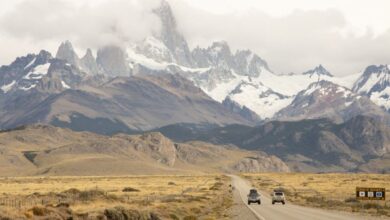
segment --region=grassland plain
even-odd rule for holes
[[[0,219],[7,217],[11,219],[34,219],[38,216],[48,216],[54,219],[60,219],[70,216],[74,219],[103,219],[118,210],[136,210],[137,215],[145,215],[144,219],[184,219],[188,220],[195,219],[228,219],[227,210],[232,206],[232,193],[230,187],[230,177],[221,175],[173,176],[147,176],[105,177],[28,177],[0,178]]]
[[[248,179],[256,188],[270,194],[275,188],[282,188],[285,192],[288,202],[301,205],[321,208],[354,212],[360,212],[371,215],[385,216],[390,217],[390,174],[355,174],[349,173],[345,174],[341,173],[329,174],[292,173],[263,173],[261,174],[242,174],[243,177]],[[356,187],[382,187],[386,188],[387,197],[385,201],[360,201],[356,200]]]

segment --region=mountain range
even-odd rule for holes
[[[302,172],[367,172],[390,173],[390,129],[388,125],[370,117],[364,116],[357,116],[341,124],[337,124],[328,119],[310,119],[295,121],[271,121],[259,126],[253,127],[242,125],[231,125],[223,127],[207,127],[188,124],[179,124],[166,126],[155,130],[155,132],[159,132],[173,140],[180,142],[185,142],[194,140],[198,140],[219,145],[234,145],[246,150],[258,150],[282,159],[293,171]]]
[[[208,48],[190,48],[185,37],[179,30],[175,16],[169,4],[165,0],[152,12],[161,20],[161,30],[138,42],[127,42],[121,46],[109,44],[99,48],[87,49],[84,55],[80,57],[69,40],[61,43],[55,55],[45,50],[17,58],[12,64],[0,66],[0,129],[5,130],[33,124],[48,124],[77,131],[88,131],[96,134],[113,135],[121,133],[141,135],[145,131],[160,132],[177,142],[201,140],[216,144],[233,145],[249,150],[261,151],[282,159],[293,171],[351,171],[388,172],[390,109],[390,65],[374,65],[366,67],[362,72],[339,77],[332,74],[321,64],[303,73],[276,74],[263,58],[250,50],[232,51],[228,43],[224,41],[213,42]],[[254,156],[239,164],[239,170],[252,170],[248,167],[259,156]],[[34,172],[44,172],[36,168]]]
[[[104,118],[121,121],[130,129],[146,130],[174,123],[188,122],[215,123],[220,124],[258,122],[273,120],[296,120],[308,118],[329,118],[338,122],[343,122],[357,115],[365,115],[389,121],[389,78],[390,72],[389,65],[369,66],[363,72],[342,77],[335,77],[321,65],[301,74],[277,74],[272,71],[266,61],[250,50],[231,51],[227,41],[215,42],[207,48],[196,47],[191,51],[186,40],[177,27],[177,21],[167,1],[162,1],[160,6],[153,11],[160,19],[162,26],[161,31],[153,34],[142,41],[129,43],[121,47],[110,45],[97,49],[97,55],[95,59],[91,49],[87,50],[84,56],[80,59],[69,41],[62,43],[54,58],[49,52],[43,51],[36,55],[32,54],[18,58],[10,65],[0,67],[0,87],[2,106],[19,101],[26,97],[36,105],[45,99],[46,107],[62,97],[61,92],[74,89],[85,100],[87,92],[90,99],[98,93],[107,93],[106,88],[115,84],[115,77],[133,78],[138,80],[123,80],[122,83],[135,83],[147,79],[166,76],[186,84],[179,93],[187,93],[189,98],[193,93],[183,90],[200,88],[197,95],[203,92],[203,97],[219,108],[207,113],[204,117],[186,120],[169,120],[165,123],[151,121],[130,123],[122,117],[112,119],[112,113],[123,115],[117,112],[103,113],[86,113],[76,108],[74,113],[96,118]],[[9,118],[10,114],[9,109],[2,109],[1,127],[9,128],[33,121],[48,122],[61,118],[63,113],[70,117],[72,113],[52,112],[42,109],[34,109],[36,115],[24,119],[25,113],[19,113],[17,122]],[[213,119],[222,108],[222,115],[229,114],[229,119]],[[22,107],[31,114],[32,103],[27,103]],[[49,101],[47,99],[53,92],[57,96]],[[47,95],[37,94],[37,90]],[[153,98],[162,99],[150,94]],[[223,109],[218,103],[225,106]],[[205,110],[200,110],[202,115]],[[193,115],[188,112],[187,116]]]

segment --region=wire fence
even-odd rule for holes
[[[32,207],[37,206],[43,206],[56,204],[57,205],[63,203],[68,203],[73,202],[69,199],[63,199],[53,198],[49,199],[29,198],[22,198],[24,199],[16,198],[0,198],[0,207],[20,208]]]

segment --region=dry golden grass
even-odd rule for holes
[[[31,204],[23,203],[21,209],[1,208],[1,199],[4,198],[20,200],[27,200],[33,198],[38,198],[38,201],[44,200],[49,201],[55,205],[64,201],[70,204],[71,209],[77,213],[97,213],[102,212],[106,209],[121,206],[125,208],[155,212],[161,219],[175,219],[175,217],[182,219],[187,216],[197,216],[197,219],[227,219],[225,212],[232,204],[231,194],[229,191],[229,178],[222,175],[206,175],[202,176],[139,176],[117,177],[32,177],[0,178],[0,211],[8,210],[8,212],[24,213],[31,208]],[[77,196],[71,196],[71,193],[65,191],[73,191],[77,192]],[[130,192],[122,192],[126,188]]]
[[[370,214],[390,216],[390,175],[382,174],[317,174],[295,173],[266,173],[262,174],[244,174],[243,176],[251,181],[253,185],[259,189],[270,193],[276,188],[284,188],[287,200],[297,204],[325,208],[335,209],[358,212],[366,212]],[[386,188],[387,200],[380,202],[361,202],[356,200],[356,187],[381,187]]]

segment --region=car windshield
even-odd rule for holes
[[[283,196],[283,193],[281,192],[276,192],[275,195],[278,196]]]
[[[250,196],[254,196],[258,195],[258,192],[255,190],[250,190],[249,196],[250,194]]]

